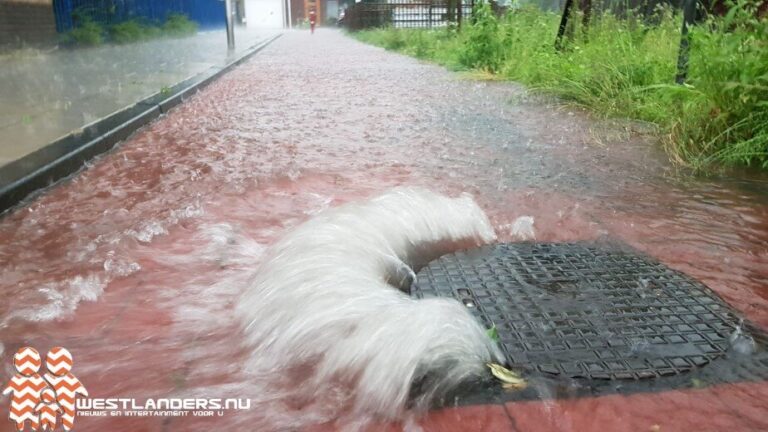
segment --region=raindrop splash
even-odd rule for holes
[[[729,342],[733,352],[743,355],[750,355],[754,353],[756,348],[756,343],[752,336],[743,331],[743,325],[744,321],[742,317],[739,323],[729,337]]]
[[[521,216],[516,219],[513,223],[510,229],[510,233],[513,238],[524,241],[535,240],[534,222],[534,218],[530,216]]]

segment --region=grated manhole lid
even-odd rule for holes
[[[733,310],[713,292],[701,283],[635,252],[586,244],[517,243],[493,245],[443,256],[420,270],[410,294],[417,298],[440,296],[458,298],[486,327],[497,326],[501,345],[510,366],[573,378],[632,380],[677,375],[705,365],[726,354],[730,346],[729,337],[740,322]]]

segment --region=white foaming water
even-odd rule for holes
[[[496,237],[487,217],[469,195],[449,198],[421,189],[399,188],[366,202],[349,204],[323,212],[293,230],[266,251],[255,278],[240,299],[236,311],[246,325],[246,338],[253,350],[248,368],[257,374],[298,367],[305,376],[302,388],[321,398],[325,383],[340,383],[352,389],[354,401],[353,412],[391,419],[400,417],[405,411],[412,385],[418,383],[419,395],[412,395],[415,408],[425,408],[432,399],[467,378],[484,373],[487,360],[501,361],[501,353],[482,327],[459,302],[449,299],[414,300],[397,288],[406,288],[419,266],[447,252],[493,241]]]
[[[524,241],[535,240],[534,222],[534,218],[530,216],[521,216],[516,219],[513,223],[510,229],[510,234],[515,238]]]
[[[157,261],[172,265],[187,264],[193,264],[201,262],[213,262],[223,265],[239,265],[253,268],[265,248],[253,239],[239,233],[237,229],[228,223],[217,223],[215,224],[205,224],[201,226],[198,233],[194,235],[194,240],[206,246],[192,254],[186,253],[155,254],[152,258]]]
[[[44,305],[27,308],[16,309],[7,315],[4,320],[0,322],[0,328],[4,327],[10,322],[16,319],[35,322],[53,320],[61,317],[70,315],[74,312],[81,301],[95,301],[102,293],[106,284],[99,276],[92,274],[85,277],[77,276],[60,283],[51,283],[37,289],[48,302]]]

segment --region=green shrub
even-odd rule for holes
[[[502,64],[505,54],[503,43],[503,34],[500,30],[498,20],[489,3],[481,0],[475,5],[469,26],[466,26],[464,44],[459,56],[460,63],[469,68],[483,69],[492,72],[496,72]]]
[[[695,27],[691,33],[690,86],[686,95],[688,123],[675,124],[676,142],[681,143],[672,148],[680,158],[692,160],[703,165],[716,161],[757,165],[768,168],[768,19],[757,19],[753,3],[741,2],[722,19],[712,18],[704,25]]]
[[[382,47],[388,50],[401,51],[412,56],[437,62],[453,70],[466,69],[460,62],[458,57],[461,50],[462,40],[457,37],[455,28],[432,30],[400,29],[384,29],[368,30],[354,33],[355,37],[362,41]]]
[[[85,9],[79,9],[72,14],[76,27],[64,36],[63,41],[68,44],[87,46],[98,45],[107,40],[114,43],[123,44],[137,42],[163,36],[178,37],[192,35],[197,32],[197,23],[188,19],[185,15],[177,14],[171,14],[165,22],[160,26],[149,23],[143,23],[136,18],[109,26],[107,30],[101,25],[91,18],[92,11]]]
[[[192,21],[183,14],[170,14],[163,25],[162,28],[163,33],[170,36],[186,36],[195,34],[198,30],[198,26],[196,22]]]
[[[768,168],[768,19],[757,20],[753,5],[741,0],[726,17],[715,17],[691,30],[689,82],[684,86],[674,84],[680,36],[681,17],[669,9],[660,9],[651,25],[632,18],[621,19],[609,14],[594,16],[588,34],[577,25],[582,21],[578,14],[570,21],[578,24],[569,29],[570,36],[561,51],[554,50],[554,39],[559,20],[558,14],[527,8],[513,10],[498,19],[486,4],[480,4],[460,32],[449,30],[411,30],[381,29],[358,32],[354,35],[361,40],[421,58],[427,58],[454,69],[465,68],[485,70],[504,78],[521,82],[538,91],[557,95],[567,101],[590,108],[599,115],[639,119],[657,124],[662,134],[662,140],[672,160],[699,169],[712,169],[719,165],[746,164]]]
[[[120,44],[136,42],[153,38],[159,36],[160,30],[156,27],[142,24],[137,20],[133,19],[117,24],[112,25],[109,29],[109,37],[111,42]]]
[[[77,45],[91,46],[100,45],[103,41],[103,35],[104,31],[103,27],[88,17],[84,16],[79,19],[75,28],[68,32],[66,38],[69,42],[79,44]]]
[[[405,47],[408,30],[395,31],[387,29],[381,29],[377,30],[373,30],[369,33],[361,33],[361,36],[368,37],[369,42],[374,43],[388,50],[399,50]]]

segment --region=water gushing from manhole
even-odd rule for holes
[[[478,322],[457,301],[450,299],[415,300],[387,282],[404,267],[418,266],[448,251],[472,244],[488,243],[496,238],[487,217],[469,196],[452,199],[423,190],[399,188],[364,203],[348,205],[324,212],[295,229],[268,250],[255,279],[240,300],[237,311],[246,323],[247,339],[253,347],[250,367],[257,372],[303,366],[305,375],[300,386],[322,395],[328,383],[339,382],[354,389],[354,410],[396,419],[405,410],[412,384],[429,375],[428,384],[421,386],[414,405],[425,408],[432,398],[469,377],[483,375],[487,361],[501,361],[501,353]]]

